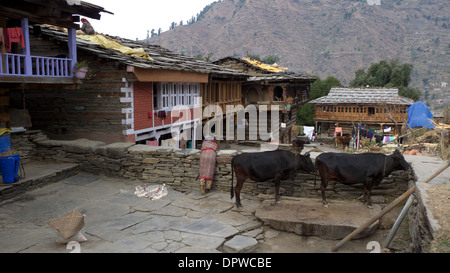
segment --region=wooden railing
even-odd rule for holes
[[[28,76],[51,77],[71,77],[71,73],[70,68],[71,59],[65,58],[46,57],[36,56],[31,56],[30,60],[32,64],[28,64],[27,61],[26,55],[18,54],[6,53],[1,55],[0,62],[0,75],[17,76]]]
[[[392,122],[391,116],[396,122],[403,122],[405,118],[407,121],[408,117],[406,110],[406,106],[385,107],[383,106],[366,106],[362,107],[356,106],[324,106],[316,106],[315,111],[315,119],[327,120],[346,121],[352,120],[353,121],[359,121],[388,122]]]

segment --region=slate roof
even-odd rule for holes
[[[281,68],[276,65],[275,69],[270,68],[270,65],[262,64],[256,61],[229,56],[218,60],[212,63],[217,64],[225,65],[229,61],[238,62],[259,73],[251,75],[248,79],[249,82],[262,81],[276,82],[285,81],[303,81],[307,80],[313,82],[317,79],[306,74],[295,73],[291,71],[287,68]]]
[[[411,105],[415,102],[408,98],[398,95],[398,89],[394,88],[389,89],[385,88],[332,88],[327,96],[321,97],[311,101],[308,103],[315,104],[381,104],[404,105]]]
[[[83,39],[77,38],[77,45],[78,49],[88,51],[102,58],[119,61],[124,64],[136,67],[151,69],[157,69],[181,71],[211,74],[216,77],[232,77],[245,79],[249,76],[245,73],[225,68],[221,66],[198,60],[191,57],[180,54],[157,45],[150,45],[140,42],[113,36],[105,35],[107,37],[113,39],[122,45],[134,48],[142,48],[154,60],[148,60],[124,54],[116,50],[110,49]],[[54,28],[41,26],[41,33],[54,39],[67,42],[68,38],[67,32]]]

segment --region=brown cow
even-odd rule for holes
[[[345,150],[345,147],[349,147],[349,144],[352,138],[350,135],[345,135],[341,136],[336,136],[335,139],[335,144],[336,148],[339,144],[343,144],[342,145]]]

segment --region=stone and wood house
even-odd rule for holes
[[[378,130],[382,130],[386,127],[393,127],[392,134],[399,130],[404,122],[408,120],[407,108],[415,102],[413,100],[400,96],[397,88],[332,88],[327,96],[318,98],[309,102],[314,105],[314,113],[315,127],[318,132],[332,136],[335,132],[337,128],[342,128],[342,134],[351,134],[354,128],[358,128],[359,124],[364,127]]]
[[[200,127],[206,120],[198,113],[209,104],[225,103],[230,104],[239,104],[241,100],[241,82],[248,78],[246,74],[201,61],[173,52],[162,47],[99,34],[99,39],[118,44],[144,53],[144,57],[128,55],[91,40],[86,40],[77,35],[76,42],[78,60],[88,63],[89,71],[85,79],[76,79],[71,75],[53,84],[38,81],[1,83],[10,93],[11,108],[22,108],[28,111],[32,125],[28,128],[41,129],[50,137],[56,139],[73,139],[84,138],[101,141],[108,143],[121,142],[155,143],[160,146],[162,141],[171,139],[174,131],[177,135],[185,124],[195,129],[189,131],[191,139],[201,139],[196,133],[195,127]],[[35,25],[29,27],[31,51],[52,56],[68,54],[67,44],[70,37],[65,29],[46,25]],[[174,106],[186,106],[185,112],[180,111],[173,115]],[[196,108],[194,103],[197,96],[203,97],[203,102]],[[174,145],[179,145],[178,140]]]
[[[310,100],[310,86],[316,79],[308,75],[295,73],[286,68],[280,67],[276,65],[268,65],[252,59],[232,57],[227,57],[213,62],[224,67],[244,72],[250,75],[247,81],[242,83],[242,104],[245,106],[252,104],[258,107],[265,106],[269,108],[273,105],[278,105],[280,110],[279,113],[280,143],[291,143],[297,135],[296,125],[297,111],[298,107],[306,103]],[[270,117],[267,118],[270,122]]]
[[[12,1],[2,1],[0,8],[0,111],[0,127],[9,127],[21,126],[13,123],[30,125],[28,112],[23,104],[17,106],[10,106],[10,95],[17,89],[22,96],[30,86],[38,85],[53,88],[64,88],[74,86],[74,80],[73,75],[77,61],[77,51],[76,30],[80,29],[80,16],[96,19],[101,19],[101,12],[112,13],[101,7],[85,2],[81,2],[77,5],[70,5],[64,0],[53,1],[23,0],[16,0]],[[41,50],[40,41],[30,36],[37,24],[50,24],[67,29],[67,39],[63,44],[57,45],[62,49],[55,53],[54,46]],[[58,55],[62,51],[65,55]]]

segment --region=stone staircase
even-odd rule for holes
[[[52,183],[56,182],[68,177],[75,175],[78,171],[79,164],[73,163],[68,163],[40,161],[30,161],[21,165],[19,172],[19,181],[12,183],[4,183],[2,178],[0,175],[0,202],[14,197],[27,191]]]

